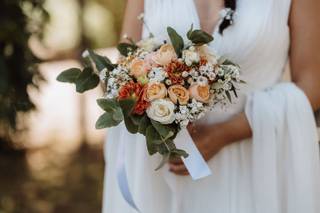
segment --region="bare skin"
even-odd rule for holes
[[[302,89],[308,98],[314,110],[320,109],[320,27],[320,20],[318,17],[318,12],[320,9],[320,1],[316,0],[292,0],[289,22],[291,40],[290,53],[290,57],[292,81],[301,89]],[[221,150],[228,145],[252,137],[252,132],[249,123],[243,111],[226,122],[212,125],[200,126],[198,125],[189,127],[189,131],[205,160],[209,160]],[[127,34],[137,40],[141,38],[141,23],[136,22],[136,18],[143,10],[143,0],[133,0],[128,2],[123,30]],[[208,32],[212,32],[217,22],[217,17],[212,18],[208,14],[217,14],[221,7],[222,1],[194,0],[197,7],[202,29]],[[178,175],[189,175],[183,163],[180,159],[172,159],[169,163],[170,167],[170,171]],[[210,19],[205,18],[210,17]]]

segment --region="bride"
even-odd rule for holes
[[[123,126],[116,127],[109,131],[106,146],[106,172],[103,213],[132,213],[137,212],[127,204],[121,194],[116,179],[117,150],[120,141],[125,143],[126,151],[122,157],[125,162],[129,185],[133,198],[141,213],[264,213],[320,213],[320,168],[318,140],[313,111],[320,108],[320,19],[317,14],[320,9],[320,2],[315,0],[160,0],[129,0],[127,6],[122,32],[136,40],[148,36],[149,30],[160,38],[166,39],[166,27],[170,26],[176,29],[181,35],[185,34],[192,24],[197,28],[212,33],[215,39],[210,46],[220,55],[224,56],[239,64],[242,70],[242,77],[247,83],[241,86],[239,98],[225,109],[216,109],[188,130],[197,147],[212,170],[212,175],[200,180],[192,181],[181,159],[173,159],[160,171],[153,171],[159,161],[159,156],[152,157],[148,156],[143,135],[130,135]],[[289,58],[293,83],[281,82],[284,69]],[[135,17],[144,12],[144,25]]]

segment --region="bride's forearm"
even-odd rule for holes
[[[220,136],[218,136],[224,143],[226,145],[245,139],[250,138],[252,135],[251,127],[250,126],[246,116],[244,112],[242,112],[231,119],[225,122],[217,124],[213,127],[216,130],[211,132],[215,132]]]

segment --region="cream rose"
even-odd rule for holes
[[[174,85],[170,87],[169,86],[168,93],[169,97],[173,103],[177,104],[178,103],[182,105],[186,105],[188,103],[189,99],[189,91],[187,89],[180,85]]]
[[[149,52],[151,52],[155,50],[159,45],[160,47],[161,42],[159,42],[159,40],[154,37],[150,38],[144,39],[138,42],[137,45],[141,48]]]
[[[198,53],[199,52],[194,51],[189,49],[190,50],[183,50],[182,55],[182,57],[184,61],[186,64],[186,65],[190,66],[194,63],[198,63],[200,61],[200,57]]]
[[[168,44],[165,44],[164,46],[163,44],[153,57],[154,62],[156,62],[158,64],[163,66],[169,64],[172,60],[177,58],[177,56],[174,49],[172,45]]]
[[[146,110],[148,117],[163,124],[170,124],[174,122],[175,118],[174,109],[175,105],[170,101],[165,99],[159,99],[152,102],[151,103],[150,107]]]
[[[137,80],[140,77],[145,76],[147,74],[148,70],[146,69],[144,61],[140,59],[136,59],[131,62],[130,71],[130,75],[134,76]]]
[[[164,84],[162,83],[154,82],[150,82],[147,87],[146,94],[145,100],[146,99],[148,101],[152,101],[157,99],[161,99],[167,96],[167,90]]]
[[[210,91],[209,85],[200,85],[197,83],[193,83],[189,88],[189,92],[191,97],[198,101],[203,103],[207,103],[209,102],[210,94],[209,89]]]
[[[196,46],[196,51],[197,51],[201,58],[203,58],[207,59],[207,61],[213,64],[217,64],[217,62],[218,64],[217,57],[210,48],[206,45],[202,45],[197,47]]]

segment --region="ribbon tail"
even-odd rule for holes
[[[133,198],[132,194],[130,190],[128,181],[127,174],[125,167],[125,160],[124,162],[125,151],[124,140],[119,140],[119,145],[117,159],[117,180],[119,187],[121,193],[126,202],[134,209],[138,212],[140,212],[140,211],[134,201]]]
[[[211,175],[212,173],[208,165],[204,159],[194,143],[194,142],[186,128],[184,128],[179,132],[175,140],[175,145],[180,149],[182,149],[186,151],[189,155],[186,159],[182,157],[182,161],[183,161],[189,173],[193,180],[196,180],[204,178]]]

